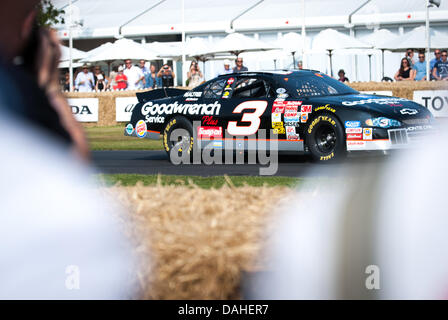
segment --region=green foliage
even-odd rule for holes
[[[41,0],[38,5],[37,22],[39,26],[48,27],[57,24],[61,23],[65,23],[63,16],[62,16],[65,12],[64,10],[60,10],[55,7],[51,2],[51,0]]]

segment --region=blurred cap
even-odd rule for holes
[[[119,66],[118,69],[119,73],[121,71],[123,71],[123,67],[121,66]]]
[[[224,65],[230,65],[231,64],[229,60],[227,59],[224,60]]]

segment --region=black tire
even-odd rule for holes
[[[314,160],[320,162],[332,162],[342,160],[346,155],[346,151],[344,129],[342,125],[335,115],[327,113],[318,114],[308,121],[309,123],[305,131],[306,143],[313,159]]]
[[[164,148],[168,155],[169,161],[175,164],[180,164],[179,159],[181,159],[184,164],[192,159],[194,141],[193,134],[193,125],[188,119],[178,116],[171,119],[167,124],[163,132],[163,144]],[[174,133],[177,137],[173,137]],[[177,157],[172,157],[173,154]]]

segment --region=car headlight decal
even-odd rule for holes
[[[366,125],[373,127],[388,128],[395,127],[399,127],[402,125],[400,121],[383,117],[378,117],[376,118],[368,119],[365,121]]]

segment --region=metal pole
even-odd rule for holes
[[[72,54],[73,43],[72,30],[72,0],[70,0],[69,3],[69,31],[69,76],[70,82],[69,89],[71,93],[73,90],[73,73]]]
[[[430,81],[430,34],[429,15],[429,9],[430,5],[429,0],[426,0],[426,39],[427,43],[426,54],[426,80],[429,81]]]
[[[369,82],[373,81],[372,80],[371,73],[371,61],[372,55],[370,54],[368,55],[369,61]]]
[[[302,0],[302,31],[301,29],[302,35],[302,60],[303,68],[308,68],[305,50],[306,42],[306,34],[305,15],[305,0]]]
[[[182,0],[181,10],[182,18],[182,69],[182,86],[185,87],[186,85],[186,66],[185,43],[186,39],[185,38],[185,0]]]

